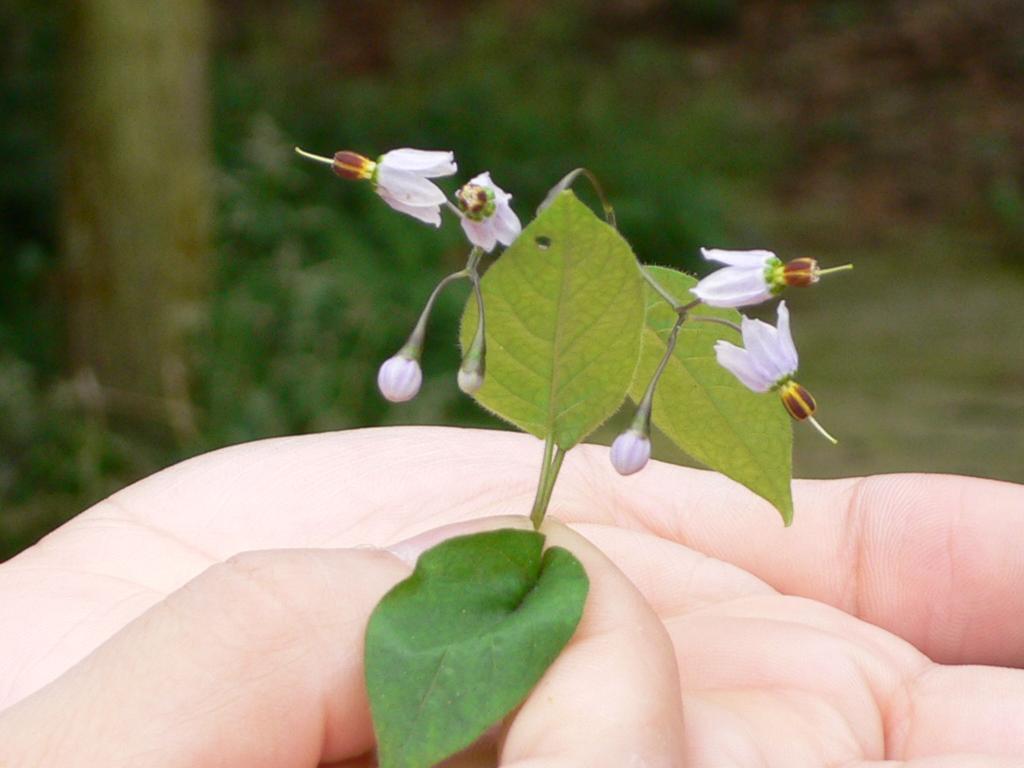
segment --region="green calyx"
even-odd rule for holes
[[[778,295],[786,286],[784,271],[785,267],[782,261],[776,257],[768,260],[765,267],[765,278],[770,290],[773,295]]]

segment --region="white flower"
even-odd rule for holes
[[[460,209],[463,213],[461,224],[470,242],[486,252],[492,251],[498,242],[508,247],[521,232],[521,222],[508,203],[513,197],[492,182],[488,171],[476,176],[456,192],[456,198]]]
[[[778,306],[778,319],[777,328],[759,320],[743,317],[741,329],[744,347],[740,348],[727,341],[721,340],[714,345],[718,363],[735,375],[745,386],[756,392],[766,392],[781,385],[795,373],[798,367],[798,355],[790,332],[788,308],[783,300]]]
[[[337,151],[332,158],[316,155],[296,147],[295,151],[302,157],[331,166],[334,173],[344,179],[356,181],[370,181],[381,198],[394,209],[435,226],[441,225],[440,207],[447,199],[444,192],[427,179],[452,175],[458,170],[451,151],[428,151],[405,148],[390,151],[379,157],[376,162],[358,153],[348,150]]]
[[[446,202],[446,194],[428,179],[452,175],[458,170],[452,153],[444,151],[429,151],[404,148],[390,151],[381,156],[375,164],[372,177],[377,194],[392,208],[438,228],[441,223],[440,206]]]
[[[743,317],[741,327],[744,349],[723,340],[716,341],[715,350],[718,362],[750,389],[759,393],[776,390],[785,408],[794,419],[811,423],[826,439],[835,444],[837,440],[821,426],[813,416],[817,406],[815,400],[809,391],[792,378],[798,369],[798,357],[790,330],[788,308],[783,300],[778,306],[777,328],[761,321]]]
[[[691,291],[707,305],[718,307],[737,307],[757,304],[771,298],[777,288],[773,279],[773,272],[783,264],[773,252],[764,250],[736,251],[702,248],[701,252],[706,260],[719,262],[727,265],[702,279]]]
[[[651,452],[651,447],[649,438],[635,429],[629,429],[618,436],[613,443],[610,450],[610,459],[613,466],[620,475],[626,476],[638,472],[648,463]]]
[[[401,355],[395,355],[384,362],[381,366],[378,373],[378,386],[383,396],[391,402],[405,402],[415,397],[419,390],[422,382],[422,372],[418,361]]]

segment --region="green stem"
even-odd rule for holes
[[[482,249],[474,245],[468,256],[465,271],[470,274],[476,273],[476,269],[484,254]]]
[[[446,276],[435,287],[428,299],[413,330],[405,344],[399,352],[409,357],[418,359],[421,352],[426,329],[426,325],[435,302],[441,291],[452,282],[469,276],[469,272],[464,269]]]
[[[685,314],[680,313],[677,317],[666,344],[666,350],[639,404],[632,428],[645,435],[649,435],[653,398],[657,385],[673,353],[676,346],[680,329],[685,319]]]
[[[545,199],[538,208],[537,215],[548,207],[560,193],[572,187],[576,180],[582,175],[588,180],[598,197],[607,223],[613,228],[617,229],[617,223],[614,210],[607,198],[601,185],[595,174],[585,167],[575,169],[564,176],[549,192]]]
[[[673,308],[677,312],[683,305],[668,291],[640,264],[639,268],[642,276],[652,289]]]
[[[723,325],[732,329],[742,334],[742,327],[728,320],[720,318],[704,315],[695,315],[691,318],[695,321],[713,323]]]
[[[550,434],[545,442],[543,465],[537,488],[535,499],[530,517],[535,529],[539,530],[545,516],[550,500],[565,454],[561,448],[556,449],[553,438]]]
[[[469,364],[475,367],[482,376],[485,363],[486,348],[485,311],[479,273],[477,268],[483,255],[482,249],[474,246],[468,256],[465,270],[471,282],[477,305],[478,322],[474,337],[468,349],[463,362],[464,369]]]

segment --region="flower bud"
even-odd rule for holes
[[[378,386],[383,396],[391,402],[405,402],[415,397],[419,390],[422,382],[422,373],[418,360],[400,355],[395,355],[384,362],[381,366],[378,373]]]
[[[337,176],[349,180],[366,180],[372,178],[377,164],[366,157],[351,151],[338,151],[333,158],[332,169]]]
[[[634,429],[629,429],[618,436],[613,443],[610,450],[610,459],[613,466],[620,475],[627,476],[639,471],[647,464],[650,457],[651,449],[649,437]]]
[[[795,420],[802,421],[810,417],[816,409],[816,403],[813,397],[803,386],[792,380],[788,380],[780,386],[778,392],[786,409]]]
[[[458,385],[461,391],[468,395],[474,395],[482,386],[484,382],[484,377],[479,370],[467,370],[461,367],[457,375],[457,379]]]

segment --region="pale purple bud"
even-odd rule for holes
[[[418,360],[396,355],[385,361],[381,366],[378,373],[378,386],[383,396],[391,402],[405,402],[415,397],[419,390],[422,382],[422,373]]]
[[[629,429],[618,436],[613,443],[610,450],[610,459],[613,466],[619,474],[625,476],[633,474],[642,469],[649,461],[651,450],[650,441],[648,437],[633,429]]]
[[[482,386],[484,382],[484,376],[477,370],[467,370],[460,368],[457,375],[457,379],[458,385],[461,391],[468,395],[474,395]]]

